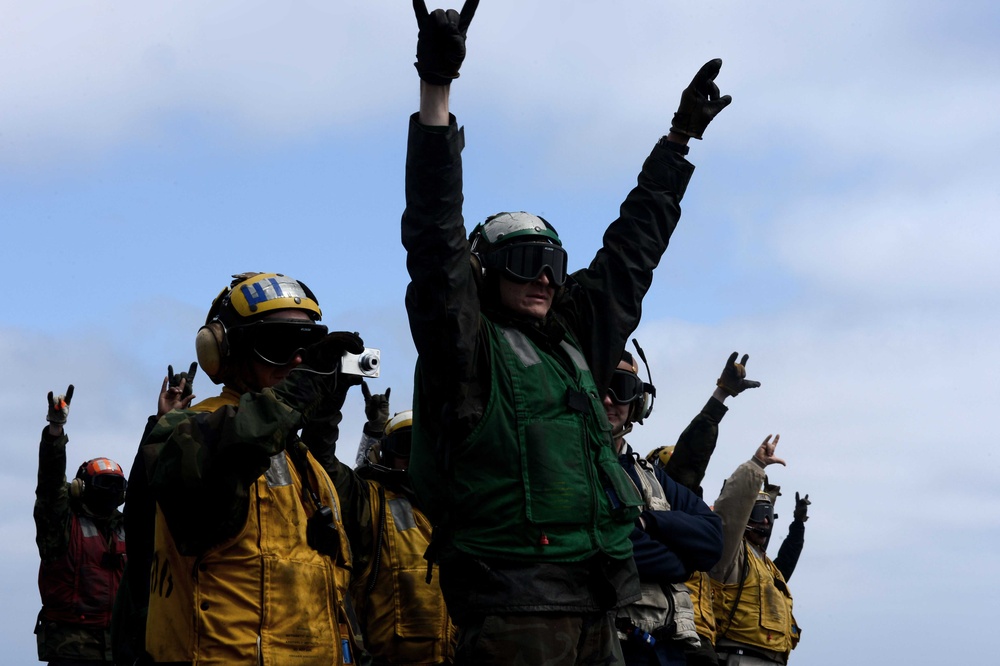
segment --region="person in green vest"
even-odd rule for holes
[[[690,138],[700,138],[707,125],[731,100],[713,83],[722,61],[707,62],[684,92],[669,133],[658,141],[590,266],[569,275],[561,237],[547,220],[526,212],[501,212],[478,224],[467,238],[463,215],[463,132],[450,112],[450,91],[466,53],[466,35],[479,2],[471,0],[460,10],[427,10],[423,0],[414,0],[418,28],[416,68],[420,77],[420,110],[410,118],[402,231],[410,280],[405,301],[412,335],[419,356],[415,376],[412,455],[409,470],[415,491],[435,530],[427,558],[438,565],[442,591],[458,630],[457,664],[577,664],[621,661],[621,649],[613,622],[613,610],[641,596],[629,538],[643,500],[617,461],[602,400],[628,336],[639,323],[642,300],[680,215],[679,204],[694,168],[685,158]]]

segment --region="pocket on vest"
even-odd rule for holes
[[[591,464],[586,447],[581,420],[576,417],[536,422],[525,426],[525,449],[522,454],[524,465],[524,488],[527,517],[532,523],[540,525],[551,524],[582,525],[590,522],[592,514],[592,503],[591,496],[594,483],[587,470]]]

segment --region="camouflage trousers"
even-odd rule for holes
[[[112,656],[110,646],[110,630],[97,627],[88,627],[48,621],[39,616],[35,629],[39,661],[45,661],[53,664],[64,665],[112,663]]]
[[[610,666],[623,664],[620,642],[613,624],[613,616],[605,611],[577,614],[549,613],[481,616],[465,620],[459,631],[455,660],[456,666]]]

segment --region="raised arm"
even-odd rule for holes
[[[36,529],[36,543],[42,560],[48,560],[65,553],[69,541],[68,525],[71,515],[68,487],[66,479],[66,447],[69,440],[64,431],[75,386],[70,384],[65,394],[54,396],[52,392],[48,393],[48,409],[46,417],[48,424],[43,431],[39,447],[39,460],[37,476],[36,497],[33,513]]]
[[[641,315],[641,303],[652,282],[653,269],[658,265],[681,215],[680,203],[694,168],[685,158],[689,136],[699,138],[710,120],[731,101],[729,97],[719,98],[714,80],[721,66],[721,60],[714,60],[702,67],[684,92],[669,134],[661,138],[643,165],[635,187],[622,203],[619,217],[607,229],[602,247],[588,268],[572,273],[572,280],[553,307],[581,337],[580,342],[595,378],[599,392],[605,391],[628,336],[638,325]]]
[[[758,493],[764,480],[764,469],[771,464],[786,464],[783,460],[773,454],[781,435],[769,435],[757,449],[752,458],[739,466],[724,484],[723,488],[714,506],[714,511],[722,518],[724,543],[722,558],[710,572],[711,577],[724,583],[734,582],[738,573],[743,551],[742,544],[746,527]]]
[[[746,389],[760,387],[760,382],[746,379],[746,371],[745,367],[749,357],[745,354],[740,362],[737,362],[738,352],[732,352],[719,377],[712,395],[701,411],[691,422],[679,437],[672,455],[663,466],[668,475],[675,481],[695,492],[699,497],[703,497],[703,490],[701,484],[718,440],[718,424],[729,409],[723,404],[728,397],[736,397]]]
[[[463,201],[461,152],[464,147],[464,135],[449,112],[450,86],[464,60],[466,33],[479,2],[471,0],[459,12],[439,9],[428,13],[422,0],[413,2],[419,29],[416,67],[421,79],[420,112],[411,117],[406,162],[406,209],[402,217],[401,238],[407,253],[407,267],[411,281],[407,288],[406,303],[412,336],[420,358],[420,399],[435,401],[434,414],[445,404],[461,402],[475,384],[476,344],[479,326],[480,305],[462,212]]]

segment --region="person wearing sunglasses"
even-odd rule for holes
[[[793,601],[787,583],[803,546],[800,531],[798,542],[784,543],[775,561],[767,555],[766,548],[775,522],[774,503],[780,488],[768,485],[764,469],[773,464],[785,465],[785,461],[774,454],[781,435],[769,435],[757,449],[750,460],[740,465],[725,482],[713,509],[722,518],[725,543],[722,557],[709,573],[712,580],[716,634],[715,648],[719,664],[786,665],[790,653],[798,643],[801,631],[793,615]],[[809,500],[796,495],[795,522],[804,523]]]
[[[482,665],[520,663],[608,663],[622,656],[614,625],[614,608],[641,598],[629,536],[643,500],[618,462],[601,401],[628,336],[639,323],[642,301],[680,215],[679,204],[694,168],[685,158],[690,138],[700,138],[708,123],[732,101],[714,83],[722,61],[706,62],[683,93],[669,133],[655,144],[617,219],[606,230],[603,245],[588,267],[570,273],[564,245],[554,226],[542,217],[513,209],[487,218],[466,235],[461,155],[466,137],[450,110],[450,93],[466,54],[466,41],[479,0],[468,0],[460,10],[428,10],[423,0],[414,0],[418,30],[415,66],[420,79],[420,110],[410,118],[401,234],[410,278],[405,303],[418,358],[414,392],[414,422],[410,475],[421,504],[436,529],[428,558],[439,567],[441,587],[459,633],[456,663]]]
[[[603,402],[611,426],[619,462],[643,496],[643,507],[630,536],[642,591],[642,599],[619,610],[616,619],[625,664],[629,666],[682,666],[687,663],[686,654],[700,645],[692,600],[685,582],[696,572],[709,570],[721,557],[723,541],[721,520],[699,496],[635,453],[625,439],[636,423],[641,424],[651,415],[655,387],[639,378],[637,362],[629,351],[624,351],[620,362],[614,371]]]
[[[317,298],[304,283],[279,273],[241,273],[216,297],[195,340],[198,365],[214,383],[224,385],[220,395],[162,415],[140,446],[156,511],[145,649],[155,662],[350,664],[361,648],[360,632],[350,608],[349,585],[351,554],[343,526],[339,497],[325,469],[308,450],[310,421],[324,417],[326,435],[334,438],[347,388],[358,383],[339,372],[343,354],[363,352],[364,345],[356,333],[326,331]]]

